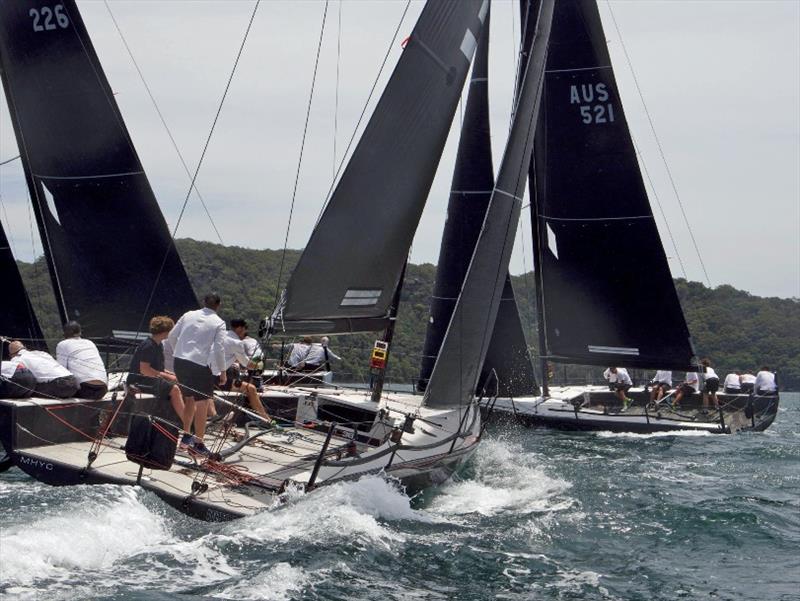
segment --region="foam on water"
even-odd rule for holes
[[[294,567],[289,562],[280,562],[259,573],[253,578],[225,587],[220,591],[214,593],[214,597],[225,599],[248,600],[281,601],[288,601],[300,595],[311,580],[310,576],[302,569]]]
[[[405,520],[417,522],[431,522],[432,518],[411,507],[409,498],[393,483],[379,476],[368,476],[352,482],[342,482],[320,488],[312,494],[306,495],[294,493],[285,506],[232,523],[226,527],[223,534],[237,541],[247,540],[263,542],[284,543],[291,541],[334,542],[338,540],[360,541],[365,544],[379,544],[388,549],[391,543],[405,541],[405,536],[384,522]]]
[[[474,479],[448,483],[431,502],[430,509],[434,513],[448,515],[478,514],[489,515],[510,511],[521,513],[544,512],[562,509],[572,503],[558,497],[571,487],[565,480],[548,476],[537,457],[526,453],[517,445],[501,440],[484,440],[478,449],[474,461]]]
[[[684,430],[679,430],[675,431],[670,431],[647,433],[617,432],[605,431],[599,431],[595,433],[597,437],[602,438],[640,439],[674,438],[675,437],[695,437],[718,436],[706,431]]]

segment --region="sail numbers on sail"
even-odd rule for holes
[[[45,5],[39,9],[31,8],[28,14],[32,17],[33,23],[33,32],[52,31],[58,28],[66,29],[69,25],[69,20],[64,11],[64,6],[58,3],[53,9]],[[53,19],[55,16],[55,23]]]
[[[615,121],[613,104],[605,102],[609,99],[609,94],[605,83],[597,83],[595,84],[574,84],[570,86],[570,104],[579,104],[580,115],[584,124],[597,124],[611,122]],[[595,100],[598,104],[592,104]]]

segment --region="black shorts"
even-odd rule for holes
[[[240,372],[238,368],[231,366],[226,371],[226,383],[222,386],[218,386],[218,388],[224,391],[230,391],[233,386],[235,381],[240,381],[241,379]]]
[[[720,383],[718,378],[710,378],[705,381],[705,386],[704,391],[707,393],[716,393],[719,389],[719,385]]]
[[[621,391],[626,392],[632,387],[630,386],[632,385],[619,382],[615,383],[611,383],[609,384],[609,388],[613,391]]]
[[[106,384],[96,384],[87,382],[79,383],[79,389],[76,395],[79,398],[93,400],[98,400],[103,398],[108,391],[108,388]]]
[[[169,400],[171,388],[176,383],[159,378],[142,376],[132,374],[127,381],[128,384],[136,387],[140,393],[153,395],[157,400],[162,401]]]
[[[181,391],[185,397],[192,397],[196,400],[203,400],[212,398],[216,379],[208,366],[202,366],[190,361],[176,357],[174,360],[174,369]]]
[[[662,388],[665,392],[669,390],[671,388],[671,384],[666,383],[662,382],[657,382],[652,384],[653,389],[657,389]]]
[[[679,390],[686,396],[688,396],[693,394],[697,392],[691,385],[684,383],[680,385]]]
[[[725,387],[723,391],[727,394],[740,394],[742,389],[738,388],[737,388]]]
[[[748,394],[754,392],[754,383],[750,382],[748,383],[742,383],[741,386],[741,391],[742,393],[746,393]]]

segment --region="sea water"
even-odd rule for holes
[[[384,600],[575,599],[665,600],[669,599],[800,600],[800,394],[784,394],[776,421],[767,432],[726,436],[692,433],[652,434],[570,433],[492,425],[473,459],[455,480],[411,500],[392,483],[375,476],[318,489],[312,494],[295,496],[283,508],[226,524],[200,523],[173,510],[151,494],[135,488],[111,486],[52,488],[29,479],[15,468],[0,476],[0,505],[4,508],[0,544],[0,596],[5,599],[365,599]]]

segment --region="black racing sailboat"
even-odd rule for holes
[[[80,321],[85,336],[96,339],[135,339],[152,314],[178,315],[197,306],[197,301],[109,85],[74,0],[60,0],[52,5],[30,2],[3,2],[0,6],[0,72],[61,320]]]
[[[697,360],[645,188],[614,75],[597,4],[589,0],[556,0],[541,109],[530,171],[531,206],[540,352],[541,361],[668,370],[703,371]],[[573,387],[549,392],[545,381],[545,396],[497,404],[531,422],[569,428],[649,431],[691,428],[717,432],[767,428],[777,412],[777,398],[724,397],[720,409],[706,414],[698,404],[700,394],[683,402],[681,410],[672,410],[668,404],[650,405],[647,392],[630,393],[636,403],[624,412],[614,405],[616,397],[608,390]],[[525,30],[532,30],[535,10],[528,8]]]
[[[479,42],[469,84],[469,91],[464,114],[447,212],[447,217],[441,244],[421,363],[418,389],[422,391],[426,389],[471,259],[494,187],[488,103],[489,88],[488,79],[489,28],[485,26]],[[491,340],[478,385],[478,393],[488,384],[499,396],[527,396],[539,393],[510,277],[506,275],[501,301]]]
[[[31,399],[29,405],[0,401],[4,419],[0,434],[16,465],[34,477],[52,484],[102,483],[139,484],[186,513],[209,520],[231,519],[269,508],[289,485],[308,489],[369,473],[386,472],[413,488],[443,480],[475,450],[483,430],[474,392],[501,299],[531,154],[552,3],[544,3],[542,24],[501,169],[466,276],[425,395],[384,393],[379,396],[354,390],[272,387],[264,393],[266,404],[274,397],[289,408],[282,429],[253,430],[252,424],[235,427],[226,423],[220,427],[209,458],[174,457],[178,431],[169,422],[131,413],[112,400],[76,403]],[[272,317],[272,331],[305,333],[390,330],[409,246],[434,174],[488,10],[488,1],[427,2],[371,119]],[[70,5],[68,31],[77,14]],[[260,420],[257,415],[238,408],[240,414]]]

